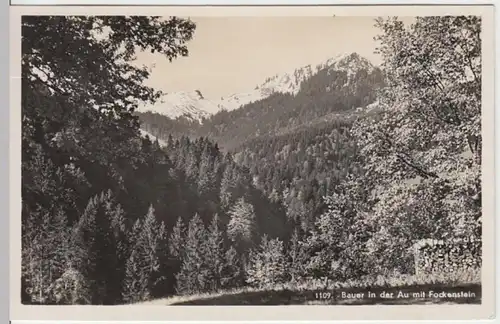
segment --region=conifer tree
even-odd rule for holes
[[[260,287],[271,287],[286,281],[286,261],[285,259],[283,242],[278,239],[270,239],[265,235],[264,235],[257,250],[251,250],[249,258],[249,266],[247,270],[247,282],[252,285]]]
[[[119,233],[113,228],[114,218],[120,216],[115,214],[116,204],[112,192],[109,190],[101,193],[98,202],[98,208],[96,217],[97,231],[95,234],[97,262],[94,271],[94,275],[97,287],[99,304],[113,304],[119,301],[121,293],[120,284],[122,279],[119,267],[119,261],[118,247],[119,243],[115,235]]]
[[[52,292],[54,296],[54,302],[57,304],[65,304],[69,305],[82,304],[91,304],[91,291],[86,277],[72,267],[70,262],[67,267],[66,271],[55,282],[52,289]]]
[[[224,264],[224,259],[223,234],[220,228],[219,220],[219,216],[215,214],[208,230],[207,236],[206,249],[206,263],[209,268],[209,290],[213,291],[217,291],[221,286],[221,280],[222,272]]]
[[[214,190],[215,182],[215,175],[213,171],[213,162],[212,157],[210,154],[209,144],[207,143],[202,153],[200,162],[198,180],[198,188],[201,196],[206,196]]]
[[[186,237],[186,229],[182,217],[178,217],[176,222],[168,238],[168,258],[166,276],[167,274],[167,282],[168,286],[166,289],[166,293],[175,293],[176,281],[176,276],[179,272],[182,264],[184,253]]]
[[[180,260],[183,253],[184,244],[185,240],[185,227],[182,218],[178,217],[177,221],[170,235],[168,244],[169,248],[169,255]]]
[[[232,288],[239,287],[243,284],[243,274],[241,261],[239,256],[235,248],[231,246],[227,250],[224,255],[224,262],[223,267],[221,273],[221,287],[224,289],[228,289]]]
[[[256,227],[255,215],[254,208],[252,204],[246,202],[242,196],[229,211],[230,219],[227,230],[228,237],[234,242],[241,244],[243,246],[249,246],[253,243]]]
[[[148,288],[148,284],[147,275],[144,269],[145,265],[141,263],[141,259],[138,252],[135,248],[131,254],[127,261],[126,266],[125,276],[122,297],[124,302],[128,303],[132,303],[142,301],[149,297]]]
[[[206,255],[207,251],[206,247],[207,237],[207,232],[200,216],[196,214],[189,223],[183,258],[183,260],[180,271],[176,276],[177,282],[177,291],[181,294],[190,294],[205,291],[208,283],[209,271],[206,261]]]
[[[147,215],[142,223],[142,227],[139,235],[135,243],[130,256],[126,264],[125,279],[123,295],[123,299],[129,303],[146,300],[152,297],[154,291],[163,278],[161,272],[164,249],[165,240],[164,227],[156,221],[154,212],[154,208],[150,206]],[[141,223],[136,223],[137,226]]]
[[[125,234],[124,224],[119,223],[122,217],[120,208],[114,201],[112,191],[106,191],[90,200],[73,233],[74,237],[71,254],[75,270],[87,278],[92,295],[92,304],[113,304],[119,302],[122,276],[120,265],[125,257],[125,251],[121,250],[126,244],[124,240]]]
[[[88,204],[75,227],[72,233],[70,256],[71,263],[75,270],[85,278],[91,292],[90,303],[94,303],[96,299],[96,283],[95,272],[98,261],[98,256],[97,256],[99,248],[96,236],[98,232],[96,220],[96,216],[98,207],[97,197],[93,197],[89,199]]]
[[[219,197],[223,211],[228,209],[232,201],[232,190],[234,186],[234,182],[232,178],[232,174],[231,165],[226,161],[221,181],[220,192]],[[225,159],[228,159],[227,154]]]
[[[110,219],[111,222],[112,244],[111,248],[115,250],[115,254],[110,261],[113,260],[115,264],[115,269],[114,272],[111,266],[108,280],[110,288],[109,292],[111,300],[115,303],[121,302],[121,298],[122,286],[125,275],[126,262],[128,258],[130,249],[127,234],[127,230],[124,211],[119,203],[117,203],[111,191],[108,191],[105,196],[104,205],[106,214]]]
[[[129,245],[129,251],[128,256],[129,256],[137,242],[142,231],[144,221],[143,218],[139,217],[140,218],[137,218],[127,236],[127,241]]]
[[[166,228],[164,222],[161,222],[158,229],[157,235],[158,239],[157,238],[156,254],[158,255],[159,265],[159,270],[154,274],[152,279],[153,283],[153,287],[151,291],[151,296],[154,298],[163,297],[168,293],[169,285],[169,280],[172,279],[168,276],[169,266],[169,257],[168,238]]]
[[[62,210],[58,210],[54,216],[46,212],[38,213],[33,213],[29,220],[30,226],[25,236],[30,239],[23,242],[23,253],[22,266],[26,287],[26,293],[30,296],[29,300],[40,303],[54,302],[53,287],[56,280],[64,271],[69,253],[69,231],[66,216]]]
[[[300,233],[298,228],[296,228],[293,233],[289,243],[288,250],[288,254],[289,272],[291,281],[295,281],[299,279],[306,274],[306,264],[308,257],[307,252],[301,239]]]
[[[175,144],[173,138],[171,134],[168,135],[167,144],[167,148],[172,149],[173,149]]]

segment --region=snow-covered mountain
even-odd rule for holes
[[[160,101],[154,105],[140,107],[139,112],[144,112],[149,111],[158,113],[174,119],[182,116],[192,120],[200,121],[204,118],[206,118],[222,109],[214,102],[205,98],[199,90],[197,90],[190,92],[179,92],[169,93],[163,96]]]
[[[258,86],[254,90],[247,92],[233,94],[220,100],[219,105],[229,111],[237,109],[246,104],[267,98],[274,93],[288,93],[295,94],[300,90],[300,86],[303,81],[309,78],[313,75],[313,68],[309,65],[304,67],[296,69],[290,73],[277,74],[265,80],[265,82]]]
[[[373,64],[367,59],[363,57],[356,53],[352,53],[348,54],[344,54],[331,58],[324,62],[320,64],[316,67],[317,71],[327,68],[331,71],[342,71],[346,72],[349,79],[356,74],[359,70],[364,70],[368,73],[373,72],[374,68]]]
[[[374,68],[370,61],[362,57],[356,53],[338,55],[323,62],[313,67],[309,65],[296,69],[289,73],[278,74],[269,78],[263,83],[250,92],[239,93],[223,98],[218,105],[229,111],[237,109],[246,104],[264,99],[274,93],[287,93],[295,95],[299,92],[302,82],[310,78],[321,70],[327,68],[331,71],[343,71],[347,72],[348,80],[358,71],[363,69],[370,73]]]
[[[268,78],[261,84],[251,91],[233,94],[216,101],[209,100],[204,97],[199,90],[188,92],[180,92],[170,93],[164,96],[161,101],[153,106],[143,107],[138,110],[141,112],[152,111],[174,119],[181,116],[187,117],[189,119],[199,121],[222,110],[232,111],[239,108],[246,104],[267,98],[274,93],[287,93],[295,95],[299,92],[302,83],[320,71],[327,68],[330,71],[343,71],[347,72],[348,80],[358,71],[363,69],[370,73],[374,67],[368,60],[355,53],[336,56],[314,66],[310,65],[304,66],[288,73],[277,74]]]

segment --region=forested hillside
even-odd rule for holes
[[[380,52],[384,62],[379,69],[367,64],[358,54],[346,55],[339,64],[324,67],[303,82],[297,94],[275,93],[266,98],[232,111],[220,111],[197,127],[190,127],[184,134],[213,138],[224,150],[233,152],[237,163],[249,168],[255,186],[269,198],[283,206],[289,220],[296,225],[296,237],[304,251],[298,254],[308,256],[302,261],[301,276],[356,278],[360,276],[395,272],[412,273],[413,256],[408,250],[414,242],[425,238],[444,239],[454,237],[480,237],[481,223],[480,150],[481,146],[480,127],[480,20],[476,17],[419,17],[412,26],[405,26],[396,19],[378,20]],[[163,117],[157,116],[155,128],[144,115],[139,115],[142,125],[160,137],[169,133],[169,127],[159,128]],[[338,262],[334,271],[329,264],[332,259]]]
[[[276,201],[280,201],[286,209],[288,217],[296,222],[305,231],[310,230],[316,216],[321,214],[324,208],[324,197],[333,193],[349,173],[356,172],[356,146],[349,132],[352,122],[337,121],[324,128],[308,128],[301,131],[274,137],[266,137],[255,139],[240,147],[235,155],[235,160],[241,165],[247,166],[254,177],[254,184],[271,199]]]
[[[140,120],[141,128],[150,133],[160,138],[165,139],[169,137],[179,138],[183,136],[187,136],[192,139],[195,139],[203,135],[200,131],[200,122],[182,117],[179,117],[173,119],[161,114],[155,112],[147,111],[148,112],[136,113]]]
[[[174,38],[163,42],[177,41],[181,44],[190,39],[195,26],[188,21],[173,19],[166,23],[156,19],[111,17],[28,17],[23,20],[23,160],[22,168],[23,194],[23,264],[24,302],[47,303],[99,303],[110,304],[140,299],[145,296],[161,296],[175,293],[175,273],[166,278],[168,267],[178,264],[173,256],[165,254],[168,247],[179,243],[167,241],[176,224],[194,227],[208,226],[217,220],[218,226],[232,228],[230,241],[225,229],[221,236],[231,258],[238,258],[245,253],[238,236],[244,235],[243,241],[254,242],[264,234],[285,239],[288,231],[283,209],[270,201],[252,185],[248,171],[234,163],[232,157],[219,151],[217,144],[203,138],[192,141],[185,137],[169,141],[169,150],[162,150],[158,143],[140,137],[137,120],[132,113],[137,99],[155,101],[155,91],[140,84],[148,72],[115,62],[133,55],[133,47],[122,53],[117,50],[116,44],[138,45],[132,42],[135,37],[170,57],[187,53],[185,46],[172,47],[160,42],[162,35],[148,34],[147,28],[178,28]],[[130,35],[114,29],[110,40],[102,42],[92,38],[89,27],[91,23],[112,27],[126,23],[142,27],[143,33]],[[99,60],[96,66],[87,67],[75,60],[87,60],[95,55]],[[137,79],[125,79],[123,73],[134,73]],[[187,281],[191,280],[189,269],[181,275]],[[62,69],[64,62],[71,62],[72,69]],[[101,69],[107,72],[106,79],[99,79]],[[66,292],[61,288],[69,284],[74,286]],[[64,37],[74,39],[69,43],[63,42]],[[43,36],[45,40],[42,44],[36,40]],[[73,82],[65,81],[68,76],[73,78]],[[120,98],[131,98],[129,103]],[[196,247],[197,253],[206,254]]]
[[[132,63],[137,50],[155,51],[171,60],[188,55],[189,43],[197,27],[188,19],[149,17],[104,17],[24,16],[22,26],[22,301],[28,304],[115,304],[132,303],[172,295],[189,295],[245,287],[264,289],[326,278],[335,282],[414,273],[412,247],[419,239],[481,238],[481,20],[477,17],[418,17],[413,25],[407,27],[395,18],[377,19],[379,49],[384,63],[376,69],[355,53],[305,79],[296,95],[277,93],[232,111],[222,111],[199,123],[183,117],[173,120],[159,114],[135,112],[140,103],[155,104],[162,94],[143,84],[151,72]],[[141,136],[140,127],[163,141],[165,145]]]

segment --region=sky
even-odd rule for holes
[[[197,25],[193,39],[187,43],[189,56],[176,59],[172,62],[157,54],[139,53],[137,63],[155,66],[147,84],[165,92],[191,91],[200,90],[206,98],[216,100],[234,93],[250,91],[269,77],[278,73],[291,72],[296,68],[310,64],[315,65],[339,54],[356,52],[376,65],[380,64],[380,57],[373,53],[377,43],[372,39],[379,31],[374,25],[374,17],[257,17],[189,17]]]

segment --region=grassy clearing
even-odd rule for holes
[[[294,305],[351,305],[396,304],[441,304],[445,303],[458,304],[481,304],[481,274],[480,270],[473,270],[465,272],[451,274],[419,275],[393,275],[389,277],[378,276],[343,282],[332,282],[325,285],[321,280],[311,280],[301,283],[290,283],[268,288],[252,288],[248,287],[215,293],[211,293],[186,296],[175,296],[143,302],[135,305]],[[448,295],[438,295],[443,292]],[[432,290],[434,294],[430,294]]]

